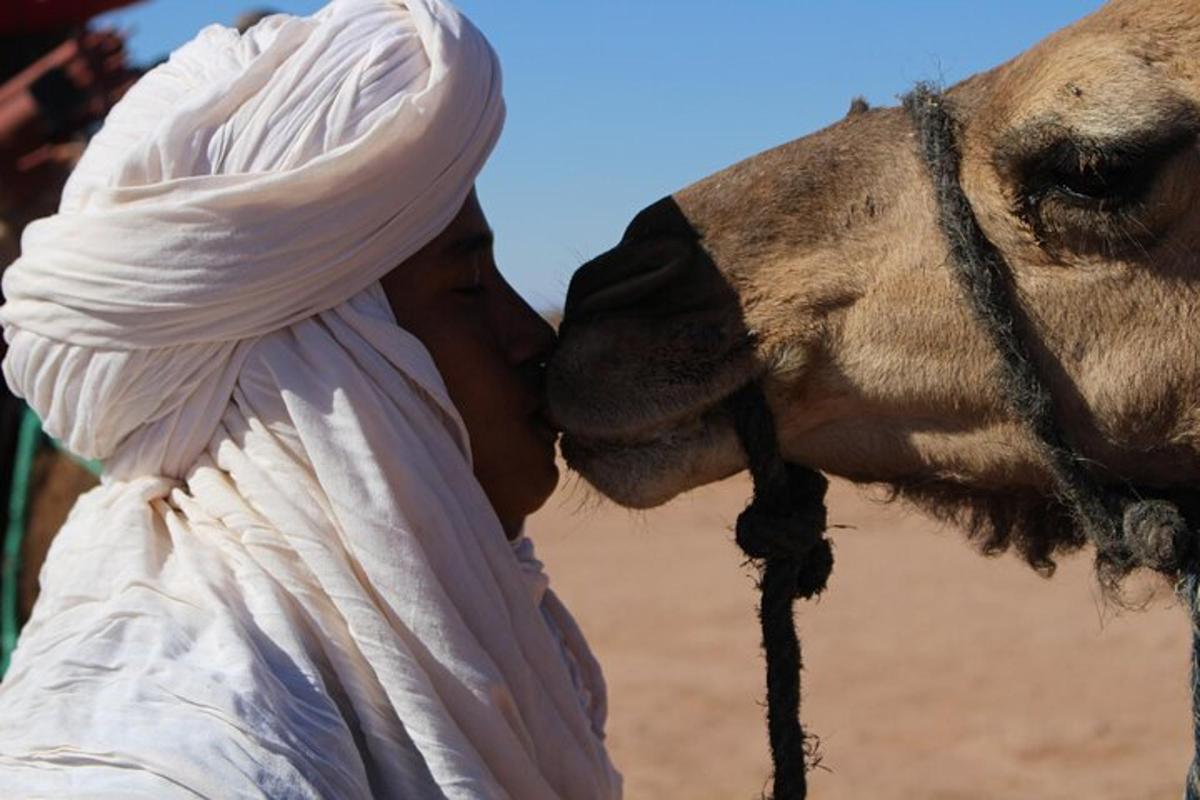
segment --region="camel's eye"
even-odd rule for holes
[[[1123,148],[1082,147],[1071,141],[1054,146],[1026,168],[1025,185],[1026,204],[1035,209],[1047,201],[1064,203],[1081,208],[1104,212],[1115,212],[1140,200],[1153,181],[1165,154],[1157,150],[1145,152]]]
[[[1192,129],[1176,130],[1154,135],[1133,137],[1116,141],[1092,141],[1058,135],[1037,151],[1018,160],[1014,171],[1017,214],[1029,224],[1043,245],[1051,249],[1119,255],[1127,251],[1145,253],[1149,245],[1184,211],[1192,193],[1191,186],[1198,178],[1195,151],[1196,135]],[[1177,189],[1187,183],[1186,193]]]
[[[1064,201],[1111,211],[1137,199],[1144,189],[1144,173],[1121,161],[1107,161],[1101,158],[1052,169],[1047,175],[1048,181],[1042,192],[1056,194]]]

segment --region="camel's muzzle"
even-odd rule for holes
[[[564,429],[563,450],[569,464],[609,496],[628,505],[653,506],[690,485],[717,479],[744,466],[721,402],[756,376],[753,341],[745,329],[737,297],[705,251],[699,237],[672,198],[667,198],[638,214],[616,247],[581,267],[571,281],[560,331],[560,344],[548,367],[547,386],[552,414]]]

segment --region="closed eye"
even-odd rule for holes
[[[1104,212],[1116,211],[1140,200],[1152,185],[1162,165],[1175,155],[1193,144],[1196,136],[1190,132],[1166,140],[1145,144],[1113,143],[1083,143],[1071,140],[1061,141],[1029,160],[1022,168],[1022,194],[1026,205],[1035,206],[1050,196],[1066,202]]]
[[[455,294],[468,296],[472,296],[480,294],[484,291],[484,287],[482,275],[482,270],[477,264],[474,270],[474,274],[470,282],[459,285],[452,289]]]

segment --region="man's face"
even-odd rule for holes
[[[544,414],[544,365],[555,342],[555,331],[510,287],[497,269],[493,255],[491,231],[474,191],[446,230],[381,281],[398,323],[421,341],[430,352],[470,435],[475,474],[510,537],[516,534],[526,516],[540,507],[551,494],[559,477],[554,455],[557,435]]]

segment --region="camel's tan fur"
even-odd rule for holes
[[[623,503],[645,507],[742,468],[743,456],[717,403],[738,383],[764,372],[787,457],[857,481],[889,483],[947,515],[979,515],[998,549],[1013,535],[1032,560],[1041,564],[1054,546],[1079,544],[1078,534],[1063,525],[1030,439],[998,396],[997,358],[951,276],[927,173],[916,152],[911,124],[901,109],[854,112],[838,124],[719,172],[673,196],[734,300],[677,304],[677,294],[722,291],[700,273],[631,313],[567,316],[563,347],[551,370],[551,402],[567,428],[567,456],[594,484]],[[988,236],[1012,264],[1021,300],[1037,332],[1039,368],[1050,380],[1068,435],[1105,481],[1163,488],[1200,485],[1200,143],[1200,1],[1116,0],[1005,65],[957,85],[948,93],[961,121],[962,183]],[[1139,155],[1134,162],[1153,180],[1136,206],[1120,212],[1077,208],[1053,193],[1029,202],[1030,187],[1052,183],[1038,155],[1059,142],[1120,143],[1126,152],[1138,153],[1173,133],[1170,155]],[[604,260],[637,259],[644,246],[633,231]]]

